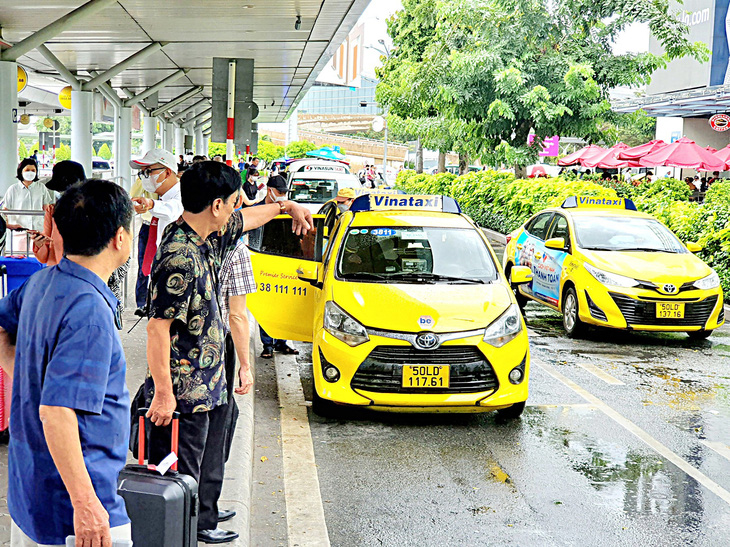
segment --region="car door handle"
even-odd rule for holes
[[[523,248],[523,245],[518,243],[516,246],[517,249],[520,250]]]
[[[543,253],[538,252],[534,254],[534,257],[539,260],[540,259],[541,259],[543,255],[541,254]]]

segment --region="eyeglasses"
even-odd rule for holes
[[[139,171],[139,176],[142,178],[149,178],[150,174],[155,171],[160,170],[164,170],[167,168],[165,167],[161,167],[159,168],[150,168],[143,170]]]

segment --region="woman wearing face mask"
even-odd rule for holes
[[[246,174],[246,181],[244,182],[242,187],[244,192],[242,197],[243,199],[243,207],[249,207],[259,202],[263,201],[256,198],[259,190],[259,171],[254,168],[249,168]]]
[[[51,194],[42,183],[38,182],[38,165],[32,158],[25,158],[19,165],[17,171],[17,177],[20,182],[14,184],[7,191],[4,198],[4,208],[12,210],[25,210],[42,211],[44,206],[56,201]],[[40,215],[36,216],[26,215],[7,215],[7,229],[14,230],[12,242],[12,251],[26,251],[26,230],[42,231],[44,223],[44,217]]]
[[[54,203],[43,206],[45,213],[42,231],[28,230],[33,240],[33,253],[40,262],[52,266],[58,264],[63,257],[63,241],[53,218],[55,207]],[[51,180],[46,183],[46,188],[60,195],[73,185],[86,179],[83,166],[76,162],[68,160],[57,163],[53,168]]]

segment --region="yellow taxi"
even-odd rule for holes
[[[514,287],[520,307],[531,299],[562,313],[565,330],[570,337],[579,335],[587,325],[646,331],[684,331],[694,338],[705,338],[724,323],[723,293],[717,273],[693,254],[701,249],[696,243],[683,244],[669,229],[652,216],[638,212],[632,200],[618,198],[570,197],[558,208],[547,209],[536,214],[521,227],[509,235],[504,257],[504,269],[508,278],[515,267],[528,266],[534,275],[531,282]]]
[[[251,252],[258,291],[248,297],[249,308],[262,327],[274,338],[312,342],[314,387],[313,410],[320,415],[338,416],[344,405],[390,411],[421,412],[475,412],[495,410],[505,419],[520,417],[528,395],[529,351],[526,331],[517,301],[485,236],[450,197],[372,194],[356,197],[349,211],[340,214],[325,239],[321,215],[315,215],[315,229],[302,239],[291,234],[291,219],[281,216],[265,226],[260,245]],[[531,274],[528,268],[512,268],[513,283],[529,282]]]

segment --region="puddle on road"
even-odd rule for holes
[[[684,529],[698,529],[703,509],[702,493],[698,484],[673,466],[668,464],[656,454],[634,449],[580,432],[561,424],[563,416],[580,420],[583,427],[590,427],[590,410],[581,408],[571,409],[570,414],[534,408],[522,420],[541,438],[548,442],[567,459],[571,468],[588,479],[590,486],[600,493],[603,503],[619,510],[630,516],[664,515],[672,519],[682,519]]]

